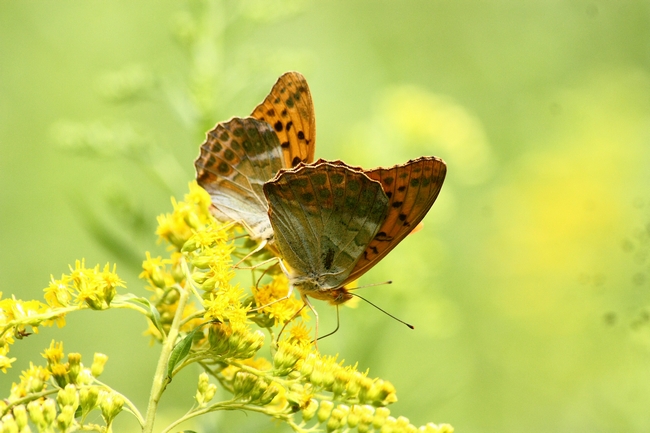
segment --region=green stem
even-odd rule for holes
[[[179,289],[180,295],[175,315],[169,330],[167,337],[164,341],[154,377],[146,414],[145,424],[142,430],[143,433],[152,433],[156,414],[156,410],[163,392],[170,381],[167,374],[167,368],[170,355],[176,343],[185,308],[189,295],[189,291]]]
[[[273,417],[280,419],[295,427],[297,425],[293,422],[290,416],[284,413],[272,411],[266,408],[247,404],[231,400],[231,401],[220,402],[209,406],[190,411],[182,417],[176,420],[164,429],[161,433],[169,433],[173,428],[190,419],[201,415],[219,410],[241,410],[261,413]]]
[[[4,336],[6,332],[14,327],[22,325],[27,326],[41,326],[43,321],[49,320],[53,320],[58,317],[74,311],[89,308],[83,305],[77,305],[73,306],[53,309],[44,313],[40,314],[31,315],[7,322],[4,327],[0,331],[0,337]]]
[[[137,420],[141,427],[143,427],[145,421],[141,414],[133,402],[124,395],[116,391],[107,385],[100,381],[95,378],[94,381],[97,384],[101,386],[105,389],[120,395],[124,400],[129,412],[131,412]]]

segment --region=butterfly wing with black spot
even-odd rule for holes
[[[296,166],[299,162],[310,163],[314,160],[315,146],[315,119],[314,108],[309,88],[304,77],[299,72],[287,72],[280,77],[265,100],[254,109],[251,116],[270,124],[277,135],[284,155],[284,162],[283,166],[288,168]]]
[[[308,279],[317,281],[320,291],[341,287],[386,218],[388,199],[380,184],[362,173],[346,166],[326,163],[309,165],[302,165],[292,170],[283,170],[271,181],[264,184],[264,191],[269,203],[269,217],[275,233],[276,246],[284,260],[291,269],[293,282]]]
[[[437,198],[442,186],[446,173],[446,166],[442,159],[434,157],[423,157],[389,168],[380,168],[362,171],[370,178],[380,182],[388,198],[388,215],[377,233],[364,252],[347,279],[346,284],[358,278],[366,272],[387,254],[405,237],[414,229],[427,213]]]
[[[201,152],[195,163],[197,173],[196,177],[198,184],[210,194],[212,201],[211,211],[216,218],[222,221],[236,221],[245,226],[252,237],[258,240],[266,240],[271,238],[273,234],[268,217],[266,200],[262,189],[264,182],[273,178],[283,166],[284,158],[277,135],[268,124],[253,118],[234,118],[228,121],[217,124],[215,128],[208,132],[206,141],[201,145]]]

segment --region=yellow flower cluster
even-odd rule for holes
[[[281,299],[286,298],[288,287],[288,281],[283,272],[275,276],[271,282],[254,291],[254,297],[255,303],[258,307],[260,312],[265,314],[271,319],[273,319],[273,325],[284,324],[295,318],[299,310],[303,320],[309,319],[308,309],[302,308],[304,304],[298,299],[293,296],[280,302]]]
[[[56,323],[60,327],[65,326],[65,315],[72,311],[83,308],[90,308],[98,310],[109,308],[118,287],[125,287],[124,283],[115,272],[115,265],[112,270],[108,264],[102,269],[98,265],[93,268],[86,268],[84,260],[77,260],[74,268],[70,266],[70,274],[64,274],[58,280],[51,276],[50,284],[44,290],[46,304],[35,300],[24,301],[13,298],[0,299],[0,368],[4,373],[16,359],[8,357],[10,346],[17,339],[21,339],[33,333],[37,333],[39,326],[51,326]],[[30,326],[31,332],[26,328]]]
[[[156,232],[160,238],[165,240],[180,250],[187,240],[194,234],[194,230],[202,225],[210,224],[212,217],[210,216],[209,209],[211,202],[209,195],[193,181],[190,185],[190,192],[185,196],[185,200],[179,203],[172,197],[173,213],[162,215],[158,217],[158,228]]]
[[[419,428],[410,423],[408,418],[401,416],[397,418],[392,417],[388,408],[382,407],[376,408],[370,405],[350,405],[340,404],[335,406],[332,401],[323,401],[319,404],[316,400],[311,400],[303,413],[303,422],[309,422],[315,416],[319,424],[325,424],[328,432],[342,430],[346,431],[356,428],[359,433],[366,433],[370,431],[376,431],[396,433],[453,433],[453,427],[447,423],[438,425],[429,423]]]
[[[30,421],[39,432],[66,431],[79,430],[85,418],[93,410],[99,407],[107,427],[111,424],[116,415],[120,412],[124,403],[124,397],[111,391],[102,390],[103,386],[95,384],[95,378],[101,374],[107,359],[106,355],[96,353],[91,368],[84,367],[81,361],[81,355],[77,353],[68,353],[67,362],[62,362],[65,356],[62,343],[52,341],[51,346],[42,353],[47,362],[45,367],[30,364],[30,368],[22,372],[19,382],[12,385],[9,397],[0,402],[0,431],[15,432],[31,431],[28,425]],[[52,376],[57,386],[51,388],[49,380]],[[100,426],[91,429],[96,431]],[[82,422],[77,420],[78,415]]]
[[[9,344],[37,330],[39,325],[64,324],[64,315],[79,309],[129,308],[146,315],[149,325],[147,333],[162,344],[163,349],[154,384],[162,385],[151,393],[156,399],[174,375],[190,363],[199,363],[206,371],[200,376],[195,397],[197,405],[178,422],[215,410],[251,410],[285,422],[297,432],[313,431],[320,425],[330,431],[356,429],[362,433],[372,430],[404,432],[452,433],[451,426],[430,424],[417,429],[404,417],[393,418],[385,407],[398,399],[391,383],[358,371],[356,366],[345,366],[336,357],[320,355],[315,349],[311,332],[304,323],[308,316],[302,302],[294,297],[286,298],[288,281],[282,272],[264,272],[265,283],[248,294],[233,280],[237,278],[231,257],[245,256],[256,246],[248,242],[236,244],[235,226],[217,222],[209,213],[210,196],[202,189],[192,183],[184,201],[173,201],[173,213],[159,217],[158,235],[170,245],[166,258],[146,255],[140,277],[147,282],[148,298],[115,292],[125,284],[109,266],[88,268],[80,261],[58,280],[52,279],[45,291],[46,304],[35,301],[0,300],[0,321],[3,331],[0,337],[0,368],[4,370],[15,360],[7,357]],[[127,399],[97,382],[107,360],[106,355],[96,354],[91,368],[84,367],[79,353],[64,354],[62,343],[53,342],[42,354],[47,363],[45,367],[31,365],[13,385],[9,397],[0,403],[0,431],[26,431],[28,423],[40,432],[87,430],[110,432],[113,420],[126,404],[142,424],[146,420]],[[220,402],[212,403],[217,387],[209,378],[216,379],[233,398]],[[85,418],[94,409],[99,409],[106,426],[85,424]],[[267,340],[270,358],[261,354]],[[304,319],[294,323],[284,332],[286,326],[300,315]]]
[[[233,396],[233,401],[220,407],[241,408],[256,406],[262,412],[285,421],[296,431],[303,431],[309,421],[324,424],[328,431],[357,428],[361,432],[376,429],[395,431],[414,431],[407,418],[392,418],[385,406],[398,400],[392,383],[358,372],[355,366],[345,366],[334,357],[322,356],[314,351],[311,333],[303,322],[309,317],[302,301],[293,297],[287,298],[288,281],[282,272],[264,272],[268,282],[260,287],[254,287],[252,296],[247,297],[243,289],[232,283],[235,273],[231,257],[248,257],[246,252],[256,248],[254,244],[245,242],[238,247],[231,239],[237,238],[233,224],[220,224],[209,215],[210,198],[205,191],[191,183],[189,193],[182,202],[173,201],[173,213],[159,217],[158,235],[170,244],[172,252],[168,259],[147,255],[141,276],[149,282],[149,289],[154,292],[151,302],[158,310],[163,326],[169,323],[176,313],[179,290],[190,290],[201,305],[184,304],[182,331],[192,343],[185,362],[200,362]],[[217,386],[209,384],[208,377],[201,375],[196,395],[198,404],[209,411],[208,403],[213,397]],[[252,331],[254,325],[267,329],[272,337],[272,365],[263,357],[255,358],[264,344],[265,336],[261,330]],[[284,339],[274,338],[273,327],[283,327],[299,315],[304,319],[288,329]],[[431,424],[420,429],[431,433],[451,433],[451,427]],[[302,411],[302,420],[298,425],[292,417]],[[162,339],[164,334],[150,329],[151,333]],[[219,366],[213,370],[208,365]]]

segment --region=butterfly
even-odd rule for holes
[[[293,289],[297,289],[306,305],[310,305],[307,297],[328,301],[335,306],[351,299],[352,295],[345,286],[361,276],[375,265],[418,225],[436,200],[446,176],[446,166],[443,160],[436,157],[422,157],[394,167],[368,170],[350,166],[340,161],[320,161],[310,164],[299,164],[296,168],[280,170],[274,179],[265,183],[263,189],[269,204],[269,219],[275,234],[275,245],[282,259],[280,263],[290,282],[289,297]]]
[[[262,190],[264,183],[274,177],[281,168],[290,168],[302,163],[313,162],[315,147],[315,118],[312,98],[305,78],[297,72],[287,72],[280,77],[267,97],[253,111],[250,117],[242,118],[236,117],[218,124],[208,132],[195,163],[197,183],[211,195],[211,212],[217,219],[225,222],[234,221],[245,227],[251,238],[261,243],[258,250],[273,239],[273,231],[268,218],[268,206]]]

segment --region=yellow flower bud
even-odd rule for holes
[[[81,354],[77,353],[68,353],[68,377],[70,382],[75,383],[78,376],[81,371],[82,367],[81,362]]]
[[[266,389],[262,395],[259,400],[259,405],[264,406],[270,404],[274,399],[281,391],[281,387],[273,381]]]
[[[188,213],[184,215],[184,220],[188,226],[196,230],[197,229],[199,228],[201,224],[200,220],[196,214],[192,213]]]
[[[253,357],[258,350],[262,347],[265,337],[264,333],[259,329],[252,333],[239,330],[233,334],[229,343],[233,357],[241,359],[247,359]]]
[[[64,406],[56,418],[56,422],[57,426],[61,431],[65,431],[71,426],[74,419],[75,409],[71,406]]]
[[[153,285],[159,288],[165,289],[166,285],[165,278],[164,274],[162,270],[159,266],[154,266],[151,270],[149,274],[149,278]]]
[[[454,431],[454,427],[449,424],[440,424],[438,427],[438,432],[436,433],[453,433]]]
[[[7,414],[2,417],[2,433],[19,433],[19,428],[14,418],[11,414]]]
[[[215,276],[205,280],[201,285],[202,290],[207,292],[215,290],[216,286],[219,281],[219,277]]]
[[[13,408],[12,412],[18,427],[21,431],[28,423],[27,408],[23,405],[18,405]]]
[[[328,419],[331,413],[334,406],[334,405],[335,404],[330,401],[326,400],[320,403],[320,405],[319,409],[317,413],[318,422],[321,423]]]
[[[403,431],[406,433],[418,433],[418,428],[414,425],[409,423],[405,428]]]
[[[323,363],[321,360],[317,360],[314,364],[313,370],[310,376],[310,381],[314,386],[318,387],[322,387],[324,383],[325,377],[324,379],[325,373],[323,370]]]
[[[209,267],[214,261],[213,257],[205,255],[196,255],[196,256],[192,258],[190,262],[195,268],[204,269],[208,269]]]
[[[300,365],[299,369],[301,374],[306,377],[310,378],[312,373],[313,373],[314,368],[317,358],[314,354],[310,353],[307,357]]]
[[[343,394],[346,390],[349,383],[352,378],[352,374],[347,370],[343,368],[339,368],[333,375],[334,380],[332,386],[332,391],[335,396],[339,396]]]
[[[376,379],[373,383],[366,395],[366,401],[376,405],[386,405],[397,401],[396,391],[393,385],[389,382],[381,379]]]
[[[44,422],[44,425],[49,426],[55,421],[56,417],[56,404],[54,400],[47,398],[42,404],[42,410]]]
[[[350,378],[346,385],[345,391],[349,397],[354,397],[358,395],[361,389],[360,382],[365,376],[360,373],[355,371],[350,376]]]
[[[229,325],[219,322],[215,322],[210,325],[208,332],[208,339],[210,346],[211,350],[216,354],[221,355],[225,354],[229,347],[229,341],[231,336],[233,332],[231,327]]]
[[[257,376],[243,371],[238,371],[235,375],[233,382],[233,389],[235,396],[240,398],[248,395],[256,384],[257,380]]]
[[[204,394],[204,400],[206,403],[211,401],[213,399],[217,389],[217,385],[213,384],[209,384],[209,385]]]
[[[79,399],[76,386],[72,384],[68,384],[65,388],[60,390],[57,394],[57,401],[60,407],[72,406],[75,410],[79,403]]]
[[[192,280],[198,284],[203,284],[208,278],[207,273],[199,271],[194,271],[191,276]]]
[[[319,405],[318,406],[318,401],[314,399],[310,399],[305,408],[303,409],[302,414],[303,420],[306,422],[310,421],[316,413],[318,409]]]
[[[82,411],[83,416],[88,413],[94,409],[97,405],[99,394],[99,389],[96,387],[92,387],[88,388],[84,388],[79,391],[79,398]]]
[[[375,410],[375,416],[374,416],[372,424],[375,429],[379,429],[383,426],[390,414],[390,410],[384,407],[380,407]]]
[[[28,403],[27,407],[29,415],[30,421],[38,427],[45,426],[46,424],[44,417],[43,409],[41,403],[35,400]]]
[[[94,377],[98,377],[102,374],[105,365],[108,359],[107,355],[100,353],[94,353],[93,363],[91,367],[91,372]]]
[[[388,416],[384,421],[383,425],[381,426],[380,433],[388,433],[399,432],[395,418],[391,416]]]
[[[259,402],[260,399],[269,386],[266,382],[266,381],[260,378],[258,378],[258,379],[255,383],[250,393],[250,398],[251,402]]]
[[[200,244],[198,243],[196,238],[193,237],[184,242],[180,251],[185,253],[192,252],[196,250],[200,247]]]
[[[111,392],[104,391],[100,393],[100,401],[99,406],[104,420],[107,425],[110,425],[115,417],[120,413],[123,407],[124,401],[122,397],[118,394]]]
[[[180,283],[185,280],[186,277],[185,272],[183,268],[180,263],[175,263],[172,267],[171,274],[174,281]]]
[[[303,349],[298,346],[293,345],[287,342],[283,341],[279,343],[278,349],[273,358],[274,373],[279,376],[285,376],[290,373],[297,362],[299,360],[303,357],[304,353]]]
[[[327,422],[326,427],[326,428],[328,432],[332,432],[339,429],[344,425],[343,418],[342,414],[337,410],[339,409],[334,409],[330,417]]]
[[[403,416],[399,416],[396,420],[396,424],[401,428],[406,428],[409,424],[410,422],[408,418]]]
[[[350,411],[347,417],[347,425],[352,429],[356,428],[360,421],[363,411],[361,407],[357,405],[353,405],[350,409]]]

